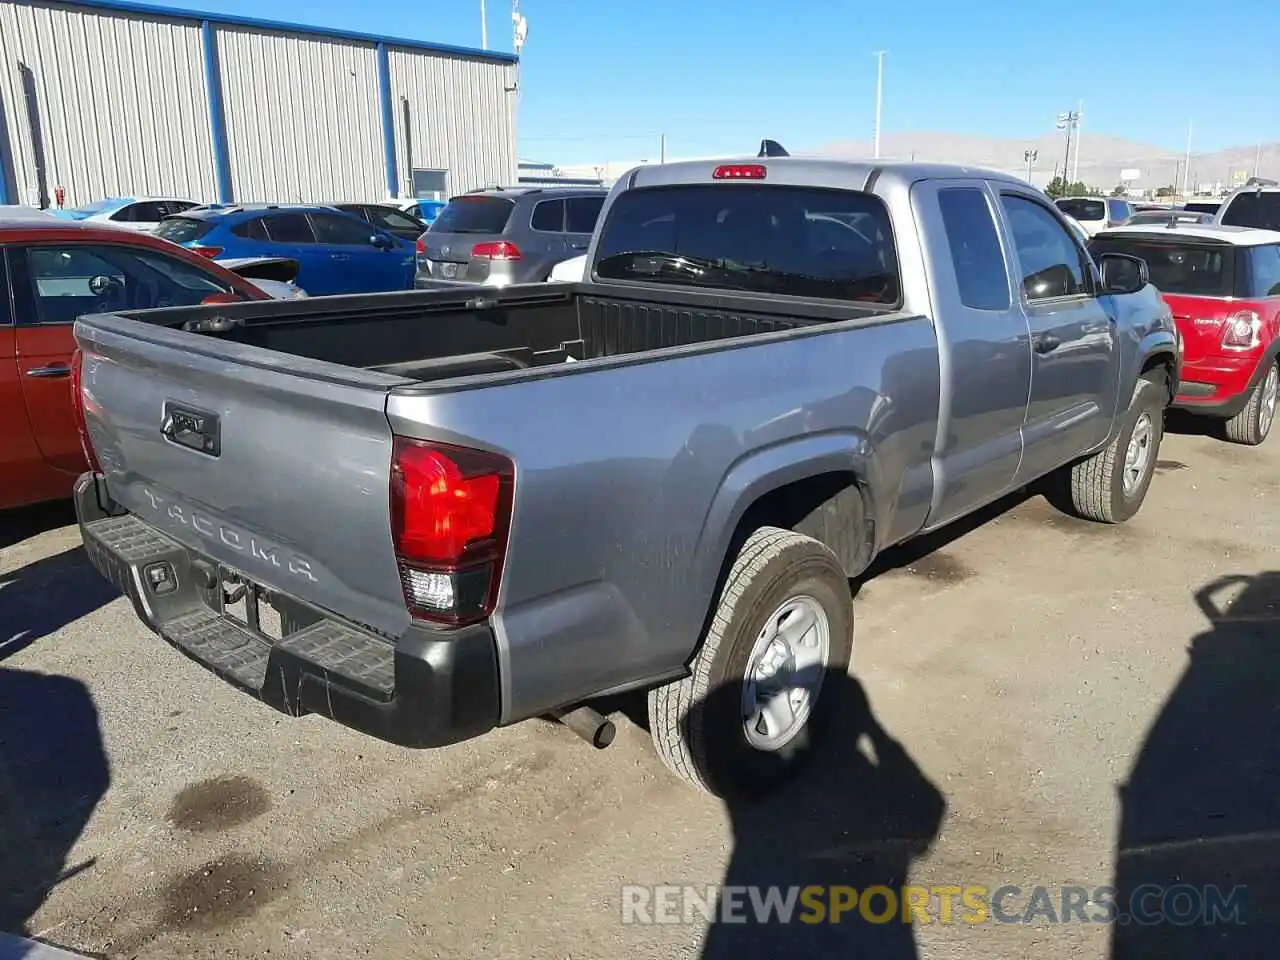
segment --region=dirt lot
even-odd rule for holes
[[[0,891],[33,890],[1,916],[56,944],[113,957],[623,957],[768,956],[809,941],[796,955],[964,957],[1257,956],[1274,943],[1280,825],[1280,723],[1276,708],[1280,677],[1280,439],[1257,451],[1189,433],[1167,436],[1149,502],[1133,523],[1113,529],[1066,519],[1038,498],[1008,504],[948,540],[896,553],[858,593],[855,671],[883,735],[874,738],[874,761],[855,747],[855,727],[805,779],[761,806],[729,810],[670,779],[650,749],[645,731],[623,717],[614,747],[598,754],[559,726],[533,722],[446,750],[414,754],[376,743],[316,718],[290,721],[237,693],[148,634],[87,566],[65,511],[40,510],[10,521],[0,568],[0,775]],[[623,924],[623,885],[832,884],[1018,885],[1005,911],[1021,915],[1034,885],[1095,887],[1175,881],[1250,883],[1255,906],[1247,940],[1239,929],[1034,922],[870,924],[851,914],[841,925],[768,931],[705,923]]]

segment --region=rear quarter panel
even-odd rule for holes
[[[732,348],[677,350],[660,362],[587,361],[568,374],[512,385],[413,395],[392,393],[387,410],[394,433],[496,449],[515,460],[517,474],[513,524],[495,625],[503,683],[503,722],[512,722],[596,693],[681,671],[699,640],[735,524],[754,497],[789,481],[832,470],[859,471],[877,492],[881,527],[922,525],[933,489],[929,465],[938,411],[938,356],[932,327],[926,319],[901,315],[893,321],[839,323],[825,329]]]

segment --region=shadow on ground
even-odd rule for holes
[[[1277,956],[1280,939],[1280,571],[1252,576],[1224,577],[1206,586],[1195,596],[1211,627],[1191,641],[1184,673],[1152,726],[1121,793],[1121,814],[1115,880],[1118,910],[1132,912],[1133,921],[1112,927],[1112,960],[1155,957],[1167,960]],[[1208,923],[1216,907],[1218,923]]]
[[[28,936],[28,923],[55,885],[93,865],[93,861],[69,864],[66,859],[109,785],[109,770],[94,704],[85,684],[67,677],[0,667],[0,837],[0,930]]]
[[[78,545],[60,553],[39,559],[15,570],[0,574],[0,662],[111,601],[119,594],[91,565],[82,546]]]
[[[780,896],[815,885],[854,888],[860,898],[870,887],[884,887],[898,895],[914,860],[927,852],[937,835],[947,806],[941,793],[922,773],[905,749],[879,724],[859,683],[838,670],[824,677],[820,703],[830,696],[829,734],[795,778],[759,799],[727,799],[733,834],[733,853],[723,881],[726,887],[756,887],[760,898],[773,886]],[[910,960],[918,956],[912,926],[902,923],[900,906],[883,922],[870,922],[854,906],[833,923],[826,890],[809,904],[798,898],[789,923],[759,922],[748,892],[743,891],[736,902],[722,897],[704,943],[702,960],[796,957],[875,958],[879,960]],[[700,709],[740,711],[740,686],[733,684],[712,692]],[[872,917],[883,917],[890,902],[874,895],[868,903]]]

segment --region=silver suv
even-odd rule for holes
[[[478,190],[452,198],[426,233],[417,240],[415,287],[422,289],[458,284],[495,286],[546,281],[554,265],[585,252],[608,191],[604,188],[580,187],[516,187]]]

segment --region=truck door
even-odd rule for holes
[[[1000,201],[1007,244],[1014,252],[1014,277],[1031,336],[1032,356],[1031,386],[1023,434],[1024,455],[1017,479],[1020,484],[1033,480],[1100,446],[1109,435],[1116,411],[1119,368],[1118,336],[1115,320],[1097,296],[1095,271],[1086,250],[1047,202],[1028,191],[1000,186]]]
[[[912,190],[913,203],[926,245],[926,260],[940,360],[942,399],[934,455],[935,486],[927,527],[935,527],[992,500],[1012,488],[1022,456],[1022,432],[1031,377],[1031,359],[1027,319],[1011,286],[995,210],[997,199],[982,180],[923,181]]]

